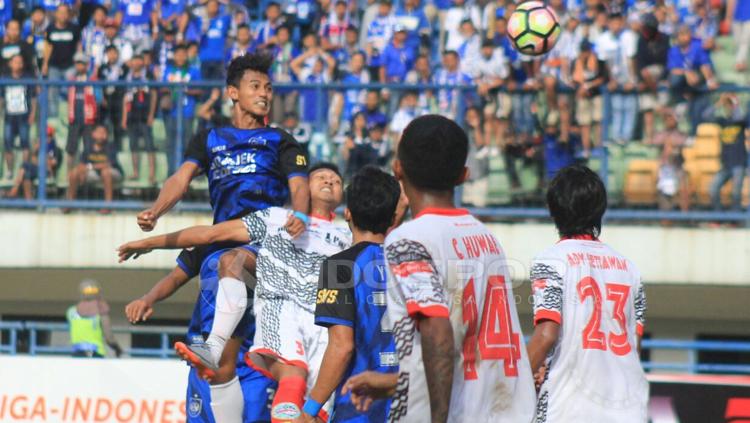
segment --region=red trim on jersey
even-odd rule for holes
[[[414,217],[415,219],[427,214],[431,214],[445,216],[461,216],[470,214],[467,209],[459,208],[446,208],[432,207],[428,207],[424,209]]]
[[[534,325],[537,325],[540,321],[545,320],[549,320],[554,322],[561,326],[562,322],[562,318],[560,313],[555,311],[543,309],[534,314]]]
[[[274,351],[270,349],[266,348],[259,348],[251,351],[251,352],[271,357],[282,362],[282,363],[304,369],[305,371],[309,371],[308,364],[303,361],[299,360],[290,360],[285,358]]]
[[[643,324],[639,323],[636,323],[636,334],[642,337],[644,332],[644,328]]]
[[[580,234],[582,235],[576,235],[567,237],[563,237],[559,240],[561,241],[568,240],[582,240],[600,242],[598,238],[591,235],[585,234]]]
[[[442,317],[449,318],[449,309],[445,305],[437,304],[430,305],[426,306],[422,306],[416,301],[407,301],[406,306],[408,315],[413,318],[417,315],[421,315],[424,317]]]
[[[335,219],[335,213],[333,212],[331,212],[328,218],[314,213],[310,214],[310,216],[314,218],[331,222]]]
[[[245,362],[249,367],[262,374],[266,377],[270,379],[275,380],[274,379],[271,373],[266,369],[260,366],[256,365],[256,364],[250,357],[251,352],[247,352],[245,355],[244,360]]]
[[[532,293],[537,292],[535,291],[540,290],[546,288],[547,284],[547,280],[545,279],[540,279],[532,282]]]
[[[425,261],[409,261],[397,265],[391,266],[391,270],[396,276],[403,277],[407,277],[415,273],[435,273],[431,264]]]
[[[323,421],[324,422],[328,422],[329,418],[329,416],[327,412],[325,410],[321,409],[318,414],[317,417]]]

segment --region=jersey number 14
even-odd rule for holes
[[[517,362],[520,358],[520,334],[512,332],[512,320],[504,276],[489,276],[487,283],[487,289],[485,294],[481,322],[477,328],[478,312],[474,283],[474,277],[470,279],[464,289],[462,301],[463,322],[467,325],[467,330],[463,344],[463,367],[465,380],[474,380],[478,379],[476,364],[477,342],[480,359],[485,360],[503,360],[505,375],[513,378],[518,375]]]

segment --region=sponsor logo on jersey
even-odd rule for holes
[[[290,420],[298,418],[301,414],[299,408],[293,403],[289,402],[285,402],[275,405],[271,412],[272,418],[286,420],[286,419]]]
[[[190,399],[188,406],[188,412],[189,416],[194,418],[199,416],[202,410],[202,399],[197,397],[194,397]]]
[[[381,352],[380,355],[380,365],[383,366],[387,367],[396,366],[398,365],[398,360],[397,356],[395,352]]]
[[[216,153],[221,151],[225,151],[226,149],[226,145],[220,145],[213,147],[211,150],[212,153]]]
[[[378,306],[385,306],[386,304],[386,298],[385,291],[374,291],[371,296],[371,299],[370,304]]]
[[[266,146],[268,142],[265,138],[261,137],[250,137],[252,138],[248,139],[247,144],[251,146],[256,147]]]

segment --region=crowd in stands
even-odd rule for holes
[[[603,144],[622,146],[638,141],[663,149],[660,188],[664,209],[683,203],[678,193],[683,183],[680,152],[713,110],[710,92],[720,85],[712,58],[720,34],[732,33],[736,47],[735,72],[747,72],[750,49],[750,0],[548,0],[564,30],[552,52],[539,58],[519,54],[506,36],[507,20],[516,5],[509,0],[303,0],[255,1],[227,0],[43,0],[38,3],[0,2],[0,71],[5,79],[36,78],[81,81],[127,81],[131,85],[50,87],[49,116],[61,120],[67,138],[57,140],[65,153],[65,161],[55,142],[50,150],[49,173],[54,174],[64,164],[68,174],[68,199],[75,198],[78,185],[100,180],[107,198],[112,198],[112,187],[126,175],[116,153],[130,150],[128,178],[141,179],[141,155],[147,160],[147,183],[157,186],[157,153],[166,151],[168,174],[177,167],[176,143],[186,141],[195,130],[227,119],[221,90],[188,86],[180,97],[174,89],[138,85],[143,81],[186,82],[223,80],[226,65],[233,57],[264,48],[275,58],[271,74],[274,82],[308,84],[301,88],[277,88],[270,122],[288,130],[307,147],[312,159],[334,157],[350,174],[367,164],[387,165],[404,126],[420,114],[439,113],[462,122],[473,142],[470,164],[474,181],[487,175],[493,157],[503,162],[512,190],[521,186],[517,166],[532,166],[540,188],[559,168],[578,160],[586,160]],[[37,87],[3,85],[4,147],[4,178],[16,180],[8,194],[15,196],[35,178],[36,157],[30,152],[37,122]],[[741,171],[732,169],[720,177],[742,182],[747,164],[744,160]],[[154,121],[163,121],[165,143],[154,139]],[[352,84],[387,83],[378,89],[352,88]],[[22,150],[23,166],[14,165],[14,149]],[[182,140],[178,140],[178,111],[182,111]],[[344,88],[319,87],[328,83],[351,84]],[[746,157],[744,138],[738,146]],[[747,109],[740,103],[736,115]]]

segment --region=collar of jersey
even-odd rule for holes
[[[317,214],[311,214],[310,217],[325,221],[332,222],[335,218],[335,213],[331,212],[333,213],[330,213],[329,217],[322,216]]]
[[[458,208],[447,208],[431,207],[427,207],[415,216],[416,219],[424,215],[429,214],[445,216],[459,216],[468,215],[469,213],[468,209]]]
[[[561,241],[568,240],[579,240],[594,241],[599,242],[599,239],[591,235],[585,234],[580,234],[582,235],[576,235],[567,237],[563,237],[559,240]]]

